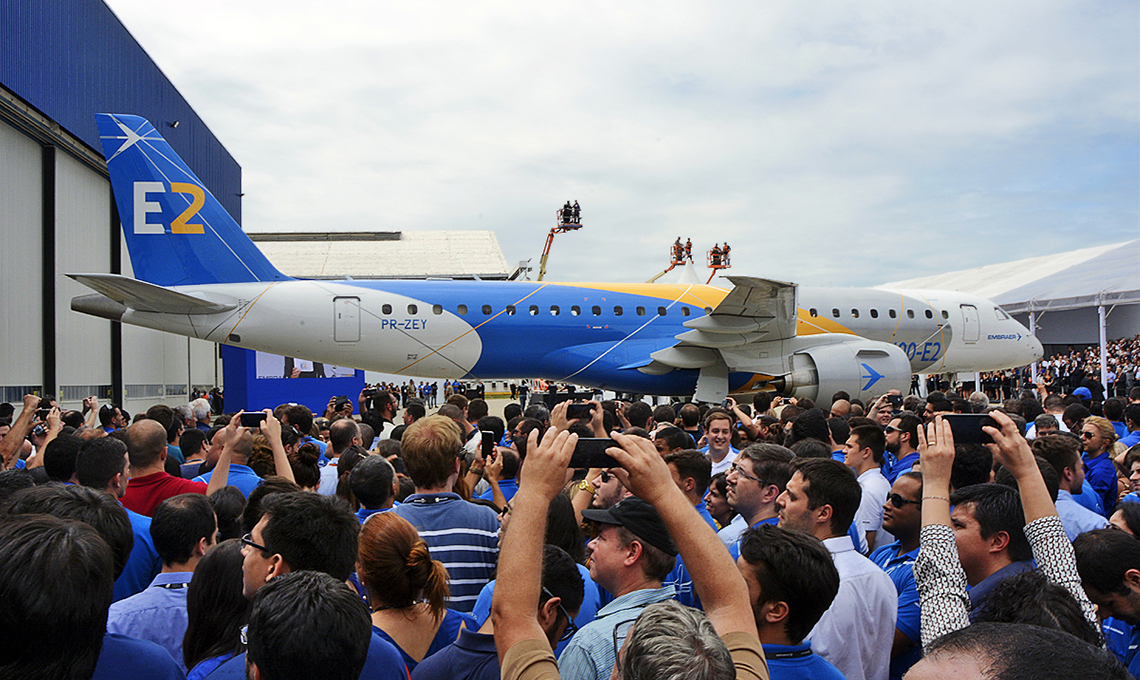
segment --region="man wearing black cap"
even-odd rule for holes
[[[616,599],[598,611],[595,620],[581,629],[563,651],[559,661],[561,677],[566,680],[599,680],[609,677],[615,661],[615,645],[620,646],[630,626],[648,605],[674,598],[675,591],[672,585],[661,586],[675,565],[677,550],[662,519],[652,505],[638,498],[628,497],[607,509],[587,509],[582,512],[584,518],[598,523],[598,535],[587,545],[591,555],[590,575],[597,584],[615,595]]]

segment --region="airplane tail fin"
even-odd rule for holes
[[[289,278],[275,268],[241,229],[236,222],[148,121],[138,116],[118,114],[96,114],[99,133],[135,276],[141,280],[161,286],[284,280]]]

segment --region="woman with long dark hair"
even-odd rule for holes
[[[188,669],[187,680],[199,680],[242,651],[241,630],[247,623],[251,609],[251,602],[243,596],[243,581],[241,543],[239,539],[229,539],[220,543],[206,553],[197,566],[187,591],[188,626],[183,641],[183,658]]]

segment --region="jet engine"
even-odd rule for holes
[[[894,387],[905,394],[909,390],[912,372],[908,359],[900,348],[892,344],[857,338],[849,340],[824,344],[807,344],[795,350],[788,358],[791,370],[782,376],[773,379],[767,383],[781,393],[800,398],[806,397],[818,402],[822,399],[830,399],[835,392],[843,390],[866,403]],[[810,341],[812,336],[797,338],[803,342]]]

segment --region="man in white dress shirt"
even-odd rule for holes
[[[862,491],[851,469],[835,460],[810,458],[793,460],[793,474],[784,492],[777,500],[779,526],[808,533],[822,540],[831,553],[840,576],[839,594],[808,636],[814,652],[831,663],[849,680],[887,680],[897,607],[897,593],[889,576],[855,549],[847,533],[862,499]]]

